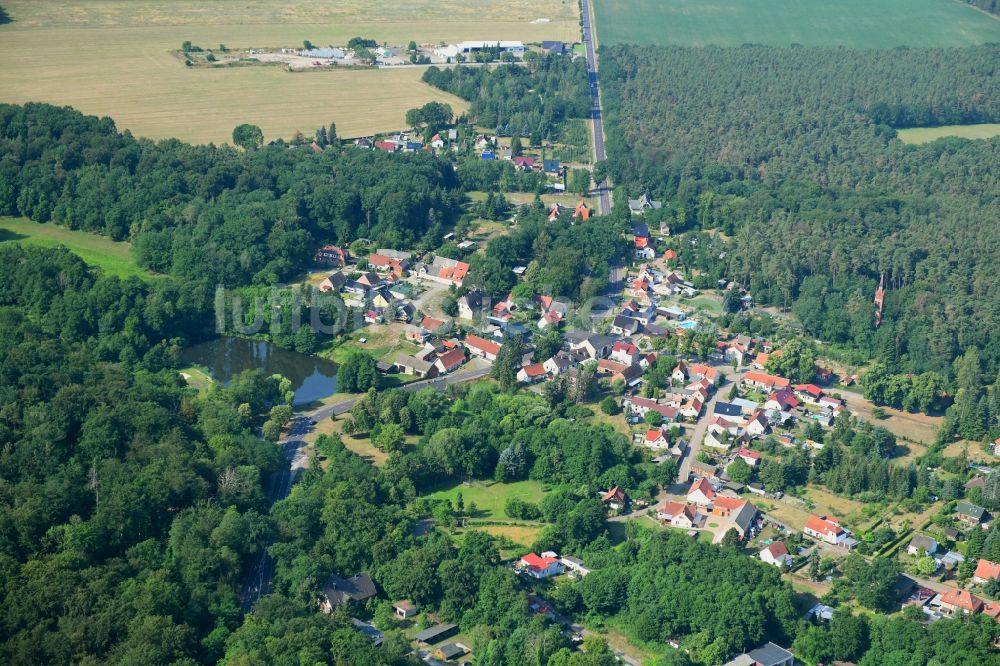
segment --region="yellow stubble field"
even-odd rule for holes
[[[280,67],[186,68],[175,53],[185,39],[203,47],[299,47],[306,38],[317,45],[342,44],[355,35],[393,44],[432,44],[474,39],[517,39],[527,42],[549,39],[578,40],[576,0],[399,0],[390,4],[363,0],[290,0],[284,3],[267,0],[155,0],[5,0],[3,5],[13,22],[0,26],[0,101],[18,103],[37,101],[72,106],[85,113],[113,117],[120,128],[155,139],[174,137],[193,143],[229,142],[233,126],[247,121],[261,126],[268,140],[301,132],[309,134],[317,127],[336,121],[341,136],[354,136],[402,128],[406,110],[430,101],[448,102],[458,113],[467,107],[464,101],[421,83],[422,68],[288,72]]]

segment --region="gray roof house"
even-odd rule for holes
[[[907,547],[907,554],[915,556],[921,555],[921,551],[925,555],[932,555],[937,551],[938,545],[936,540],[928,536],[921,534],[916,534],[911,540]]]
[[[334,574],[330,576],[323,589],[323,599],[321,603],[321,608],[328,613],[334,608],[351,601],[362,603],[375,596],[376,592],[375,584],[368,573],[359,573],[348,579],[344,579]]]
[[[795,661],[792,653],[769,641],[768,643],[748,652],[738,656],[724,666],[794,666]]]
[[[662,202],[653,200],[648,195],[648,193],[644,193],[636,200],[628,199],[629,210],[634,214],[642,215],[647,210],[656,210],[662,208]]]

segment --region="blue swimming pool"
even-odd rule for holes
[[[686,320],[678,324],[679,328],[685,329],[686,330],[697,329],[699,325],[697,321],[691,320]]]

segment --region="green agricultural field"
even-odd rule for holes
[[[82,231],[71,230],[53,223],[41,224],[22,218],[0,218],[0,243],[18,242],[30,245],[49,247],[64,246],[79,256],[88,264],[99,268],[109,275],[114,275],[125,278],[133,276],[148,279],[153,275],[135,264],[128,243],[113,241],[106,237],[99,236]]]
[[[918,144],[927,143],[944,137],[955,137],[969,139],[987,139],[996,136],[1000,136],[1000,124],[975,124],[971,125],[960,125],[920,128],[910,128],[897,130],[897,137],[906,144]]]
[[[688,46],[739,46],[748,42],[776,46],[842,46],[855,48],[911,46],[945,47],[974,45],[1000,41],[1000,21],[963,3],[949,0],[602,0],[595,3],[597,29],[601,43],[666,44]]]
[[[477,506],[478,511],[483,513],[476,517],[497,520],[505,520],[504,505],[509,498],[513,498],[538,503],[547,491],[542,484],[536,481],[523,481],[512,483],[482,482],[476,481],[467,485],[460,484],[446,490],[438,491],[429,495],[429,499],[448,499],[454,502],[457,497],[458,493],[462,493],[464,505],[468,507],[473,501]]]
[[[465,102],[421,82],[422,68],[289,73],[280,67],[186,68],[175,53],[186,39],[204,48],[298,47],[307,39],[318,45],[343,44],[353,36],[363,36],[394,44],[431,44],[477,39],[518,39],[529,43],[550,39],[579,40],[577,3],[564,0],[404,0],[389,3],[355,0],[324,2],[317,0],[216,0],[210,3],[199,0],[4,0],[2,5],[13,21],[0,27],[0,102],[38,101],[72,106],[85,113],[113,117],[120,128],[155,139],[175,137],[193,143],[230,142],[232,127],[245,121],[259,125],[268,140],[314,130],[335,121],[342,136],[355,136],[402,128],[406,110],[431,101],[447,102],[459,113],[468,108]]]

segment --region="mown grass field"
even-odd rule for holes
[[[955,137],[969,139],[987,139],[996,136],[1000,136],[1000,124],[987,124],[959,125],[922,128],[909,128],[897,130],[897,137],[906,144],[921,144],[947,137]]]
[[[505,520],[504,505],[509,498],[515,498],[535,503],[539,502],[547,491],[540,482],[530,480],[511,483],[483,482],[478,481],[457,485],[450,488],[432,493],[428,497],[432,499],[449,499],[454,503],[458,494],[462,494],[464,504],[467,510],[471,503],[475,503],[480,514],[476,518],[489,518],[495,520]]]
[[[22,218],[0,218],[0,243],[19,243],[47,247],[64,246],[82,258],[87,264],[99,268],[106,274],[125,278],[135,276],[146,279],[154,276],[135,264],[128,243],[112,241],[108,238],[81,231],[76,231],[51,223],[41,224]]]
[[[298,130],[310,135],[319,125],[336,122],[341,136],[354,136],[402,128],[406,110],[430,101],[448,102],[458,113],[467,108],[466,102],[421,83],[422,68],[289,73],[278,67],[188,68],[173,54],[185,39],[203,47],[298,47],[306,38],[318,45],[341,43],[359,35],[391,43],[438,43],[471,39],[578,40],[577,4],[568,0],[478,0],[475,4],[456,0],[402,0],[392,3],[346,0],[333,3],[307,0],[289,2],[220,0],[210,3],[192,0],[7,0],[2,4],[14,21],[0,27],[0,102],[40,101],[72,106],[88,114],[113,117],[120,128],[155,139],[174,137],[193,143],[229,142],[233,126],[247,121],[261,126],[267,140],[291,136]],[[549,23],[532,23],[548,17]]]
[[[779,46],[842,46],[854,48],[869,48],[905,46],[964,46],[1000,41],[1000,21],[963,3],[950,0],[838,0],[834,2],[815,0],[602,0],[595,3],[599,40],[606,45],[615,43],[735,46],[751,43]]]

